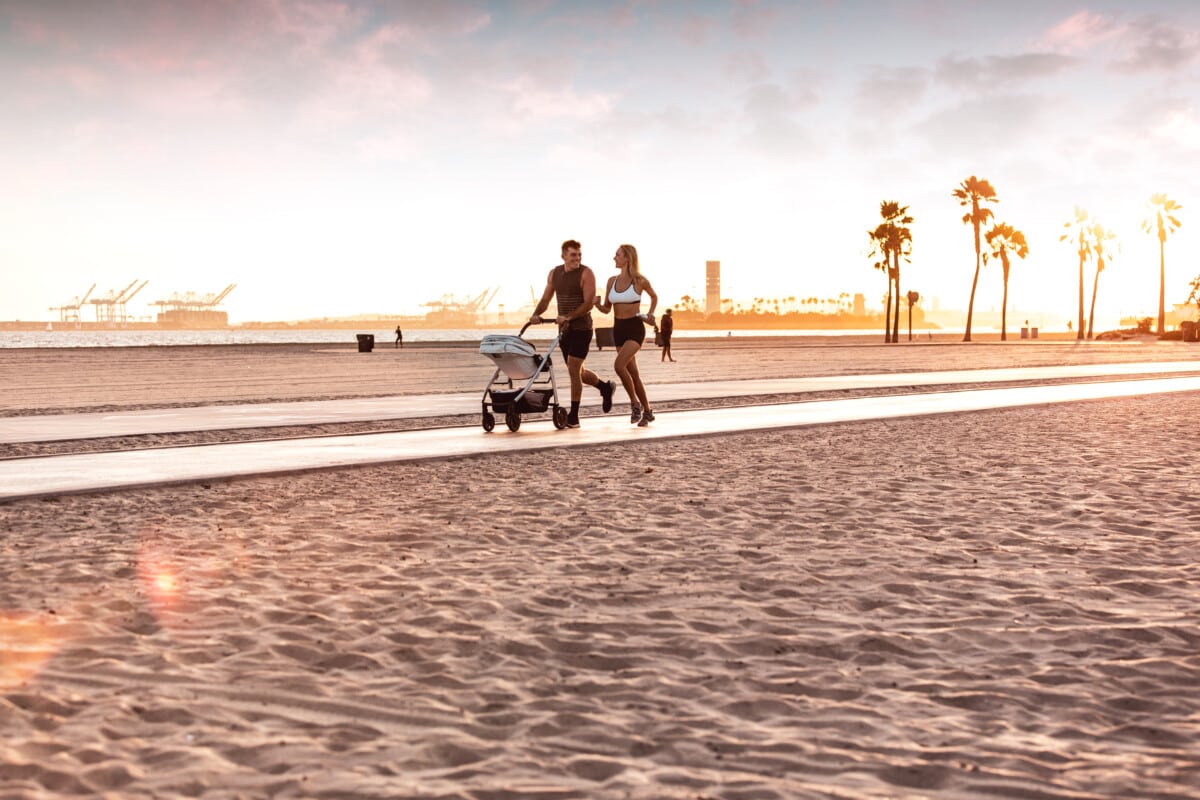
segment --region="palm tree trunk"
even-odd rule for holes
[[[885,343],[891,343],[891,322],[892,300],[892,286],[893,282],[890,273],[888,276],[888,294],[886,300],[885,325]]]
[[[1007,276],[1006,274],[1003,286],[1002,311],[1001,341],[1006,341],[1006,317],[1007,305],[1008,283]]]
[[[1157,324],[1157,332],[1159,336],[1163,336],[1165,324],[1165,245],[1164,238],[1160,235],[1160,285],[1159,304]]]
[[[1085,330],[1084,325],[1085,321],[1084,312],[1084,256],[1081,252],[1079,267],[1079,280],[1078,323],[1077,340],[1082,340],[1085,336]]]
[[[895,291],[894,295],[895,311],[893,318],[892,339],[893,343],[899,343],[899,325],[901,296],[899,254],[898,252],[893,255],[895,267]]]
[[[966,322],[965,333],[963,340],[965,342],[971,342],[971,332],[973,312],[973,307],[977,286],[980,268],[979,257],[977,252],[977,261],[970,297]]]
[[[978,221],[974,221],[974,233],[976,262],[974,275],[970,297],[964,335],[963,342],[971,342],[971,333],[973,313],[973,307],[981,265],[980,232],[980,226]]]
[[[1103,267],[1102,261],[1098,261],[1098,263],[1094,279],[1093,291],[1090,305],[1088,321],[1087,338],[1089,340],[1093,338],[1094,313],[1099,275]]]

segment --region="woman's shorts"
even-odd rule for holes
[[[635,341],[640,345],[644,343],[645,337],[645,325],[643,320],[637,316],[632,318],[614,320],[613,335],[614,346],[619,348],[627,341]]]

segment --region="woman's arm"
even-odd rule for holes
[[[649,281],[643,278],[643,285],[642,290],[650,296],[650,305],[648,315],[651,319],[653,321],[655,309],[656,309],[658,301],[658,297]]]
[[[611,310],[612,306],[608,299],[613,283],[617,278],[614,276],[608,279],[605,290],[602,296],[599,296],[597,301],[593,307],[601,313],[608,314]]]

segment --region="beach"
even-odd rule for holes
[[[61,796],[361,798],[1184,798],[1200,796],[1200,533],[1200,478],[1191,449],[1200,397],[1181,394],[453,459],[0,503],[0,799]],[[5,354],[5,415],[480,390],[490,372],[474,349],[448,346],[373,351],[295,345],[272,347],[134,348]],[[639,358],[652,399],[654,382],[1186,359],[1200,354],[1183,343],[811,344],[689,341],[666,366],[651,347]],[[588,359],[601,375],[611,374],[611,350]]]

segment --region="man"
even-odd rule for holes
[[[531,323],[540,323],[552,296],[557,298],[556,322],[561,329],[560,348],[566,357],[568,374],[570,379],[570,405],[567,428],[579,428],[579,413],[583,383],[596,387],[601,394],[603,412],[611,411],[615,385],[614,381],[603,381],[593,372],[584,367],[593,334],[593,328],[590,312],[596,296],[596,281],[593,271],[581,263],[581,243],[569,239],[560,246],[563,263],[549,271],[544,292],[530,319]]]
[[[398,325],[395,330],[396,336],[396,340],[393,348],[403,348],[403,336],[401,327]]]

